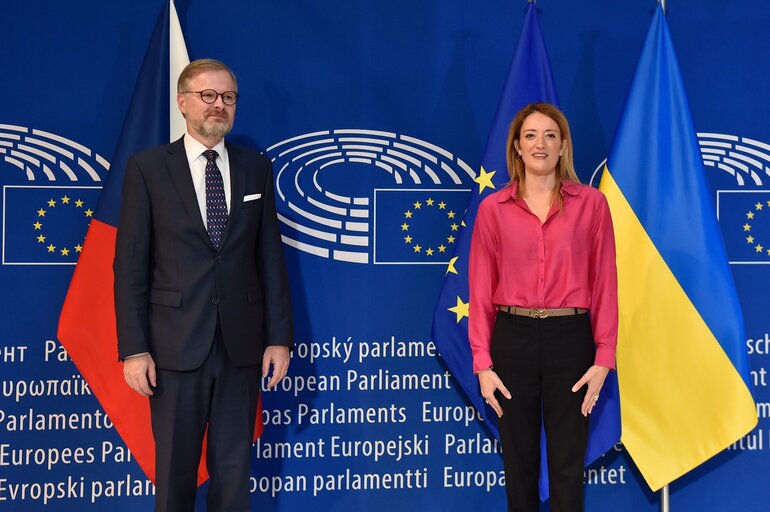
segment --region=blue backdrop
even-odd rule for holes
[[[443,367],[429,336],[433,310],[451,251],[454,217],[461,218],[526,10],[526,1],[257,2],[240,0],[218,3],[179,0],[177,7],[191,58],[212,57],[225,61],[237,72],[241,94],[233,140],[267,152],[274,162],[296,317],[296,344],[289,380],[264,396],[266,432],[255,448],[253,487],[255,509],[293,511],[310,505],[318,510],[503,510],[500,452]],[[94,209],[162,0],[53,2],[30,0],[4,8],[1,34],[4,103],[0,113],[0,185],[2,189],[2,265],[0,269],[0,510],[142,510],[151,508],[152,489],[55,338],[56,322],[87,223],[87,209]],[[747,342],[761,423],[749,437],[670,486],[672,511],[766,510],[768,493],[764,477],[770,470],[766,360],[770,345],[766,293],[770,280],[770,98],[767,94],[770,13],[763,0],[681,2],[668,1],[668,19],[746,321]],[[607,152],[655,5],[653,0],[575,2],[554,0],[537,4],[562,107],[570,120],[580,178],[588,183]],[[660,506],[620,446],[599,460],[587,473],[587,510],[653,511]],[[757,202],[769,204],[753,218],[751,243],[746,240],[744,212]],[[80,178],[73,187],[65,168]],[[50,171],[31,174],[29,166]]]

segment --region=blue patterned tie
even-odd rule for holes
[[[215,161],[219,153],[213,150],[205,150],[202,155],[207,159],[205,170],[206,192],[206,201],[207,231],[213,245],[216,249],[220,248],[228,217],[227,207],[222,176]]]

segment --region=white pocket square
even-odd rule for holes
[[[260,199],[262,195],[258,193],[254,194],[245,195],[243,199],[244,202],[247,202],[255,200]]]

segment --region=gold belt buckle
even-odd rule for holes
[[[548,309],[531,308],[529,312],[529,316],[532,318],[547,318],[549,315]]]

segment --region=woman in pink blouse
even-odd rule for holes
[[[507,187],[485,198],[479,207],[472,238],[470,256],[470,302],[469,333],[474,369],[479,379],[482,394],[499,417],[509,511],[536,512],[539,508],[538,489],[541,418],[546,431],[551,505],[552,512],[583,511],[583,469],[588,433],[588,420],[609,370],[614,369],[618,319],[614,234],[608,204],[601,191],[579,184],[572,162],[572,142],[566,117],[554,106],[544,103],[527,105],[513,120],[508,136],[507,157],[511,182]]]

